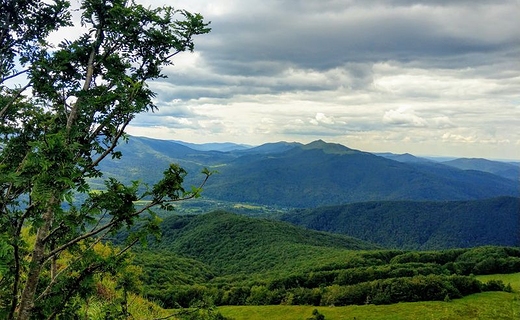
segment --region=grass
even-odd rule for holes
[[[520,294],[520,273],[514,273],[510,274],[502,274],[486,275],[476,276],[477,279],[483,282],[486,282],[490,280],[501,280],[505,285],[510,284],[513,290]]]
[[[480,281],[487,281],[492,279],[501,280],[506,284],[510,283],[514,291],[513,293],[499,292],[485,292],[446,302],[438,301],[407,303],[401,303],[390,305],[372,305],[337,307],[291,306],[231,306],[219,307],[219,311],[225,316],[237,320],[273,319],[296,320],[309,319],[312,315],[312,311],[316,309],[325,316],[325,320],[361,320],[365,319],[378,320],[410,320],[415,319],[455,320],[484,319],[520,319],[520,273],[514,274],[479,276]]]

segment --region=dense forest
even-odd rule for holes
[[[280,219],[311,229],[343,234],[379,244],[388,248],[413,249],[439,249],[472,247],[482,245],[520,246],[520,198],[505,197],[480,200],[464,201],[379,201],[297,210],[280,215]]]
[[[309,231],[282,222],[246,217],[224,212],[213,212],[203,215],[166,218],[162,225],[166,236],[159,243],[151,244],[149,248],[137,251],[135,263],[143,267],[143,282],[148,297],[159,301],[169,309],[178,305],[188,307],[198,301],[206,299],[217,305],[305,304],[310,305],[386,304],[395,302],[452,299],[487,290],[511,290],[505,283],[480,283],[473,275],[519,272],[520,268],[520,249],[513,247],[492,247],[494,246],[426,251],[392,250],[377,248],[372,245],[337,235]]]

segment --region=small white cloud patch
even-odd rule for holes
[[[416,115],[413,110],[412,110],[407,107],[400,107],[396,110],[392,110],[386,111],[383,117],[383,122],[388,124],[401,126],[420,127],[426,127],[428,122],[424,119]]]

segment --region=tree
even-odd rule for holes
[[[162,70],[177,53],[194,50],[193,37],[211,31],[202,16],[170,7],[146,8],[129,0],[82,0],[81,5],[81,24],[87,31],[76,40],[64,40],[54,48],[45,40],[53,29],[71,25],[71,9],[67,0],[0,0],[1,23],[0,28],[0,242],[0,317],[9,319],[52,318],[71,309],[71,301],[75,296],[88,294],[94,274],[115,268],[128,249],[148,232],[157,231],[158,219],[150,209],[158,206],[172,210],[172,203],[198,196],[203,185],[211,173],[205,169],[201,186],[186,190],[182,186],[186,171],[173,163],[164,173],[164,178],[153,186],[140,186],[137,181],[128,186],[112,178],[105,180],[105,190],[93,192],[88,184],[89,179],[103,177],[97,166],[108,157],[117,158],[123,156],[114,148],[127,137],[124,130],[137,114],[157,110],[152,101],[154,94],[146,84],[151,80],[164,77]],[[138,220],[145,221],[143,227],[129,237],[125,247],[107,256],[96,254],[94,246],[122,228],[134,225]],[[69,255],[68,264],[60,264],[60,255]],[[139,207],[134,204],[138,200],[148,200],[147,204]]]

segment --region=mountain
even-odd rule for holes
[[[519,195],[519,185],[513,181],[489,173],[462,170],[433,162],[407,163],[398,162],[337,144],[326,143],[320,140],[306,145],[298,145],[283,152],[263,154],[245,154],[218,168],[219,173],[205,190],[205,196],[226,201],[243,202],[290,207],[310,207],[376,200],[457,200],[480,199],[505,195],[514,196]]]
[[[220,143],[208,143],[198,144],[185,142],[176,140],[172,140],[172,142],[186,146],[194,150],[205,151],[218,151],[225,152],[241,150],[246,150],[252,148],[252,146],[248,145],[232,143],[228,142]]]
[[[376,153],[374,154],[391,160],[392,160],[400,162],[409,163],[421,163],[430,162],[433,161],[425,158],[417,157],[411,154],[407,153],[402,154],[386,153]]]
[[[104,160],[99,168],[109,176],[114,176],[125,182],[136,180],[151,184],[159,180],[170,163],[177,163],[189,172],[185,180],[187,187],[199,184],[203,176],[199,174],[204,167],[218,171],[208,182],[203,193],[204,199],[229,202],[292,208],[314,207],[367,201],[398,200],[461,200],[480,199],[501,196],[518,196],[520,183],[486,172],[471,170],[463,170],[432,161],[399,162],[369,153],[348,148],[339,144],[327,143],[320,140],[307,144],[283,142],[268,144],[248,149],[225,152],[196,150],[175,142],[132,136],[128,143],[121,144],[117,149],[123,153],[123,158]],[[99,180],[92,179],[92,185],[101,188]]]
[[[281,153],[287,151],[295,147],[302,146],[302,144],[301,143],[293,142],[286,142],[282,141],[284,142],[268,143],[255,147],[241,151],[240,154],[260,154]]]
[[[384,202],[378,201],[324,207],[313,209],[295,210],[281,216],[281,220],[312,229],[348,235],[354,237],[393,248],[406,249],[437,249],[470,247],[486,245],[520,246],[520,198],[506,197],[500,197],[491,199],[467,201],[388,201]]]
[[[460,169],[465,170],[476,170],[491,173],[515,181],[520,181],[520,164],[516,163],[517,164],[489,160],[480,158],[461,158],[453,160],[444,162],[443,164]]]
[[[223,163],[226,163],[237,157],[231,153],[216,151],[200,151],[172,141],[161,140],[142,137],[131,137],[127,143],[121,143],[115,150],[121,151],[123,155],[120,159],[112,159],[108,158],[101,162],[100,167],[101,171],[109,176],[113,176],[127,183],[133,180],[138,180],[146,183],[151,184],[161,179],[164,170],[166,170],[171,163],[177,163],[186,170],[188,174],[185,180],[187,185],[198,185],[202,177],[200,173],[204,167],[218,166]],[[94,185],[98,180],[94,180]]]
[[[172,216],[165,218],[161,225],[163,236],[162,241],[156,245],[160,249],[183,255],[202,262],[210,266],[220,274],[247,273],[287,268],[288,261],[295,263],[311,260],[315,257],[324,254],[333,254],[338,250],[366,250],[380,248],[377,246],[348,236],[331,234],[302,228],[285,222],[247,217],[221,211],[216,211],[207,214],[186,216]]]

